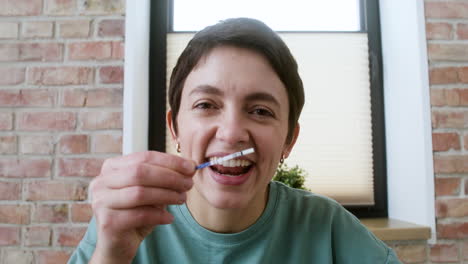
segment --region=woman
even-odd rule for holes
[[[393,251],[375,237],[341,206],[328,198],[293,189],[271,181],[279,162],[287,158],[299,134],[298,120],[304,101],[304,92],[295,61],[286,45],[272,30],[257,20],[241,18],[227,20],[198,32],[181,55],[172,73],[169,92],[170,109],[167,115],[167,122],[181,157],[150,151],[110,159],[105,162],[99,176],[92,181],[90,187],[94,217],[85,236],[70,260],[71,263],[184,263],[400,263]],[[195,165],[248,148],[254,148],[255,152],[236,160],[197,170]]]

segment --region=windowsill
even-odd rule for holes
[[[401,240],[428,240],[431,236],[431,231],[430,227],[418,225],[403,221],[394,219],[386,218],[367,218],[365,219],[360,219],[362,224],[364,224],[375,236],[384,241]]]

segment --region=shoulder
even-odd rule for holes
[[[319,237],[321,241],[325,241],[331,247],[335,260],[341,263],[348,263],[348,259],[362,259],[364,263],[387,263],[389,256],[393,256],[390,248],[383,242],[374,236],[365,226],[361,224],[360,220],[352,214],[336,201],[327,197],[302,190],[293,189],[279,182],[272,182],[272,186],[277,190],[278,196],[278,211],[289,220],[289,225],[299,226],[301,233],[308,236]]]
[[[271,186],[276,189],[278,202],[281,206],[285,206],[293,210],[299,210],[303,213],[308,212],[315,214],[325,214],[330,216],[347,210],[344,207],[336,201],[328,197],[310,192],[310,191],[295,189],[288,186],[280,182],[276,182],[272,181]]]

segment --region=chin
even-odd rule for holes
[[[247,207],[248,205],[248,201],[244,198],[247,198],[245,196],[241,197],[240,198],[238,194],[236,195],[227,194],[221,191],[221,193],[215,194],[213,193],[206,197],[209,203],[214,207],[218,209],[242,209]]]

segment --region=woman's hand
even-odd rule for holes
[[[186,193],[193,185],[192,177],[195,172],[195,162],[176,156],[153,151],[146,151],[109,159],[104,162],[100,175],[93,180],[90,185],[93,212],[96,219],[98,238],[96,248],[91,263],[129,263],[134,257],[141,242],[153,229],[156,225],[167,224],[173,222],[173,216],[165,210],[168,204],[183,204],[186,199]]]

